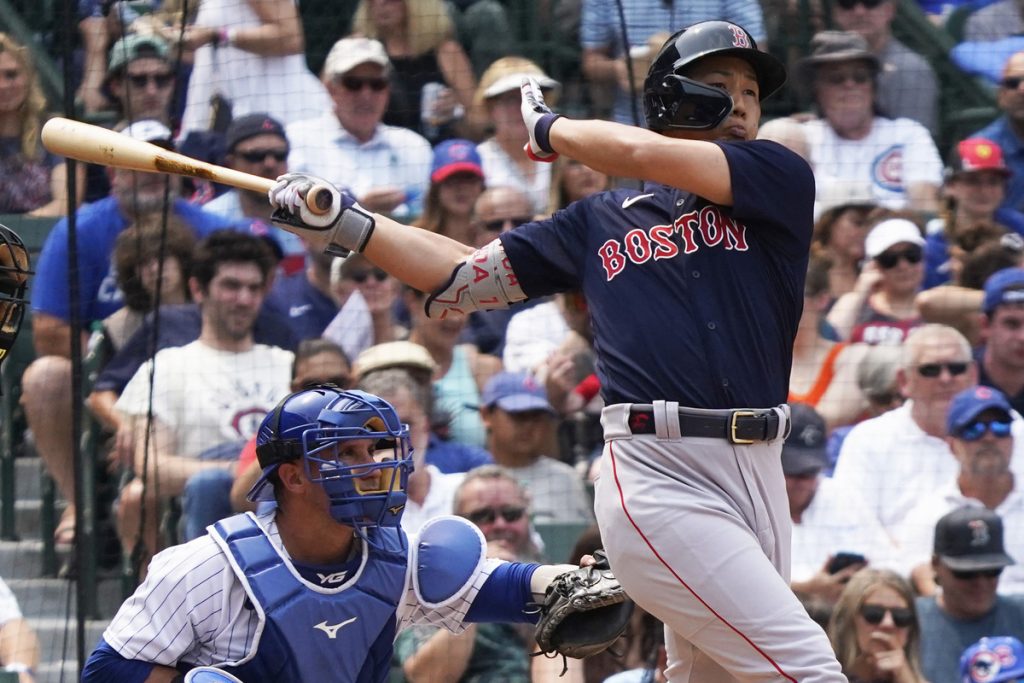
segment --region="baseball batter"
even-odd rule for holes
[[[303,195],[319,178],[284,175],[270,192],[276,219],[332,253],[358,251],[411,286],[430,292],[428,314],[443,317],[578,288],[584,292],[590,309],[605,409],[602,418],[606,442],[596,494],[596,513],[611,564],[631,598],[666,624],[670,682],[717,683],[721,681],[846,681],[822,631],[812,622],[788,586],[790,523],[779,453],[790,424],[786,402],[792,345],[801,313],[815,194],[811,169],[800,157],[774,142],[756,140],[762,101],[786,81],[783,64],[759,50],[747,30],[726,21],[698,22],[672,36],[655,58],[646,77],[644,100],[648,130],[601,121],[574,121],[556,115],[545,105],[537,83],[524,80],[522,109],[532,158],[552,161],[560,152],[606,174],[646,180],[642,190],[616,190],[589,197],[545,220],[522,225],[477,250],[366,212],[345,193],[337,192],[335,212],[323,219],[306,210]]]
[[[371,394],[324,385],[289,395],[262,421],[257,437],[257,454],[263,473],[248,495],[254,501],[276,500],[278,508],[258,517],[250,513],[221,520],[203,537],[155,555],[146,580],[121,607],[86,664],[82,680],[124,683],[191,681],[311,682],[381,683],[389,678],[393,639],[398,631],[414,623],[445,627],[458,634],[470,622],[534,622],[547,585],[574,566],[510,563],[485,557],[486,540],[476,526],[458,517],[437,517],[425,524],[416,539],[407,539],[400,525],[412,463],[408,429],[390,404]],[[611,576],[604,573],[596,584],[618,587]],[[623,630],[630,614],[619,611]]]

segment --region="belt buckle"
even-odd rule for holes
[[[751,411],[735,411],[730,415],[729,430],[729,440],[732,444],[741,445],[753,444],[755,440],[749,439],[742,439],[737,437],[737,419],[740,417],[756,417],[758,413]]]

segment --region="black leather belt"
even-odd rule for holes
[[[767,441],[779,436],[779,416],[774,410],[760,411],[736,410],[727,415],[708,415],[689,411],[681,407],[678,411],[680,436],[691,437],[722,438],[734,444],[749,444],[759,441]],[[633,406],[630,410],[629,427],[632,434],[656,434],[656,429],[653,409]]]

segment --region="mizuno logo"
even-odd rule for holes
[[[623,209],[627,209],[634,204],[642,199],[652,197],[655,195],[652,193],[647,193],[628,198],[624,200],[621,205]]]
[[[319,629],[326,633],[330,639],[335,639],[337,635],[337,631],[341,628],[356,621],[358,617],[354,617],[350,619],[334,625],[328,625],[326,620],[314,626],[314,628]]]

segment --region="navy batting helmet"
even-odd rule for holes
[[[339,522],[360,529],[379,526],[398,526],[404,510],[408,477],[413,468],[408,426],[402,423],[393,407],[381,398],[361,391],[347,391],[327,385],[299,391],[287,397],[263,420],[257,435],[257,456],[264,473],[247,495],[251,501],[273,500],[271,477],[281,463],[301,458],[308,478],[322,486],[330,501],[332,517]],[[372,440],[371,448],[348,449],[345,444],[354,440]]]
[[[763,100],[778,90],[786,82],[786,72],[782,62],[768,53],[760,51],[753,37],[741,26],[725,21],[707,21],[694,24],[677,32],[668,39],[652,62],[645,80],[643,102],[647,128],[656,131],[671,129],[706,130],[716,128],[731,112],[733,105],[730,95],[722,90],[684,77],[681,72],[698,60],[711,55],[733,55],[748,61],[754,69],[759,83],[759,97]]]

